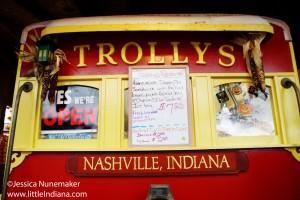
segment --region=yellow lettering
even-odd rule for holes
[[[86,157],[84,157],[84,170],[87,170],[87,165],[88,165],[90,170],[93,170],[94,161],[94,157],[89,157],[91,158],[91,162],[88,161],[90,160]]]
[[[176,164],[179,169],[182,169],[182,161],[181,157],[183,156],[179,156],[179,161],[173,156],[168,156],[168,169],[175,169],[175,168],[174,164]]]
[[[138,170],[144,170],[145,168],[141,166],[141,157],[137,157],[138,161]]]
[[[111,157],[107,157],[109,156],[105,157],[104,162],[107,166],[108,165],[109,166],[104,169],[106,170],[111,170],[112,166],[111,161]]]
[[[142,56],[143,55],[141,46],[138,43],[134,42],[129,42],[127,43],[122,47],[121,52],[121,57],[123,61],[127,64],[128,64],[132,65],[137,63],[141,60]],[[127,47],[132,46],[136,48],[137,50],[137,55],[135,60],[131,61],[128,60],[126,56]]]
[[[223,164],[226,164],[226,168],[229,168],[230,166],[228,162],[227,158],[224,154],[223,156],[220,164],[220,168],[223,168]]]
[[[118,63],[110,56],[115,53],[115,49],[113,45],[114,44],[108,43],[100,43],[96,45],[99,47],[99,59],[97,64],[95,65],[106,65],[106,61],[105,63],[104,58],[106,58],[106,59],[109,63],[113,65],[117,65]],[[104,48],[107,47],[109,48],[109,51],[105,53],[104,52]]]
[[[148,42],[148,43],[150,46],[150,59],[148,63],[149,64],[163,64],[164,62],[164,57],[156,57],[155,52],[155,47],[157,43],[158,42]]]
[[[159,165],[158,161],[158,157],[156,156],[157,157],[152,157],[152,162],[153,168],[152,166],[153,170],[158,170],[159,168],[159,167],[158,163]]]
[[[191,43],[195,49],[198,55],[198,59],[196,63],[199,64],[206,64],[206,61],[204,59],[204,55],[206,52],[208,48],[211,44],[212,43],[209,43],[205,42],[204,44],[205,46],[203,50],[200,47],[200,42],[191,42]]]
[[[219,168],[219,155],[216,155],[216,159],[214,158],[210,155],[208,155],[209,167],[210,168],[212,168],[212,162],[216,168]]]
[[[79,50],[79,65],[78,63],[77,67],[85,67],[88,65],[83,61],[85,61],[85,57],[84,54],[85,56],[84,51],[86,47],[88,51],[90,49],[90,45],[76,45],[78,46],[74,46],[73,50],[74,49],[75,52],[78,48]]]
[[[96,170],[99,165],[101,169],[101,170],[105,170],[103,166],[103,164],[101,158],[102,157],[99,157],[95,166],[94,165],[94,170]]]
[[[193,157],[189,156],[183,156],[183,161],[184,169],[188,169],[192,168],[194,164],[193,163]]]
[[[148,158],[146,155],[144,159],[145,161],[145,170],[151,170],[152,168],[151,164],[148,168]]]
[[[188,58],[186,57],[185,56],[184,60],[179,60],[179,55],[178,44],[179,46],[180,42],[171,42],[171,44],[173,47],[173,57],[172,64],[183,64],[188,63]]]
[[[204,164],[205,168],[208,168],[208,165],[207,164],[204,156],[201,156],[201,158],[199,164],[197,168],[201,168],[201,165]]]
[[[126,169],[129,169],[130,164],[132,161],[132,157],[129,158],[129,162],[128,163],[126,157],[123,157],[123,158],[125,165]]]
[[[117,157],[112,157],[112,168],[110,169],[115,170],[115,165],[118,165],[119,166],[119,170],[122,170],[121,159],[123,157],[119,157],[115,158]],[[118,159],[118,161],[115,160]]]
[[[167,169],[170,169],[170,158],[171,157],[167,156]]]
[[[194,155],[193,158],[193,168],[196,169],[197,169],[196,163],[197,161],[197,156]]]
[[[133,157],[134,161],[134,165],[133,169],[136,170],[137,168],[136,169],[137,165],[137,162],[136,164],[137,157]]]
[[[229,62],[225,63],[225,61],[224,63],[220,57],[219,59],[219,63],[218,61],[219,65],[220,65],[224,67],[228,67],[233,66],[235,62],[235,58],[233,54],[230,53],[225,51],[226,48],[230,50],[232,52],[234,51],[234,47],[231,45],[222,45],[219,49],[219,53],[220,55],[225,57],[225,58],[229,59]]]

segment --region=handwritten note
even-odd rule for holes
[[[181,68],[132,68],[131,71],[131,116],[129,127],[130,127],[131,145],[182,145],[189,144],[189,123],[187,77],[188,74],[186,66]]]

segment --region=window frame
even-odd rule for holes
[[[79,86],[92,87],[98,90],[98,121],[98,125],[96,134],[96,138],[90,139],[45,139],[40,137],[41,131],[41,123],[42,107],[42,103],[38,97],[37,109],[38,111],[36,115],[35,131],[34,136],[34,149],[37,150],[61,150],[76,149],[80,143],[80,149],[94,149],[100,147],[100,141],[103,123],[101,123],[101,117],[103,109],[102,99],[101,80],[91,80],[83,77],[82,79],[68,79],[60,78],[56,86],[63,86],[74,85]],[[41,88],[40,86],[39,93],[40,93]]]
[[[211,116],[212,122],[211,120],[211,125],[212,135],[214,140],[215,145],[219,148],[243,148],[248,147],[252,148],[257,147],[267,147],[282,146],[284,143],[283,135],[279,126],[278,109],[276,103],[276,97],[274,80],[271,78],[266,78],[266,85],[270,88],[270,92],[269,96],[271,105],[274,127],[275,134],[268,136],[264,135],[256,136],[238,136],[222,137],[217,135],[216,126],[216,109],[214,99],[210,106],[212,111]],[[251,83],[251,80],[248,78],[213,78],[211,87],[213,92],[211,92],[213,96],[212,98],[215,98],[214,92],[215,87],[223,84],[240,82],[243,83]]]

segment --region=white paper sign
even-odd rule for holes
[[[189,126],[189,118],[188,87],[187,83],[188,71],[186,67],[180,68],[132,68],[130,72],[131,101],[130,102],[131,110],[129,122],[130,139],[131,145],[180,145],[185,145],[190,143]]]

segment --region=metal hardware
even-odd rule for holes
[[[174,200],[174,199],[171,193],[169,185],[165,184],[151,184],[149,192],[147,197],[146,200]]]
[[[3,181],[2,193],[1,200],[5,200],[6,197],[7,183],[10,171],[11,161],[11,157],[13,149],[14,140],[16,125],[17,118],[19,105],[20,101],[21,95],[23,91],[27,93],[31,91],[33,88],[33,84],[30,82],[26,82],[19,88],[17,92],[13,115],[12,126],[9,136],[9,141],[7,151],[5,167]]]
[[[294,90],[296,95],[298,106],[299,114],[300,112],[300,91],[295,82],[294,82],[288,78],[283,78],[281,81],[282,88],[283,87],[287,89],[291,87],[293,87]]]

